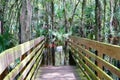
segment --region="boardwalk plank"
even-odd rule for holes
[[[36,79],[34,80],[83,80],[81,79],[80,79],[80,75],[78,75],[77,71],[78,69],[74,66],[61,66],[57,67],[50,66],[46,67],[41,67],[38,71],[36,77]],[[83,79],[86,80],[88,79]]]

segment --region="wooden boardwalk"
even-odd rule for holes
[[[84,78],[81,79],[80,75],[83,76],[85,75],[83,74],[78,74],[78,69],[74,66],[61,66],[57,67],[49,66],[47,67],[40,67],[40,68],[37,73],[36,78],[35,80],[86,80],[88,79]]]

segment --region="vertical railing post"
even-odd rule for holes
[[[101,62],[97,60],[96,59],[97,65],[97,66],[103,70],[103,66]],[[97,56],[100,56],[98,57],[103,58],[103,55],[101,51],[97,51]],[[97,76],[101,79],[103,77],[99,76],[102,74],[98,73],[97,72]]]
[[[4,72],[0,75],[0,80],[3,80],[5,76],[9,73],[8,68],[7,67]]]
[[[90,49],[89,46],[85,46],[85,50],[86,48],[89,52]],[[89,55],[86,54],[86,57],[89,58]]]

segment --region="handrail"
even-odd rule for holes
[[[34,65],[38,65],[40,63],[38,63],[41,59],[42,52],[44,47],[45,38],[43,37],[39,37],[39,38],[26,42],[17,46],[12,48],[5,51],[0,54],[0,79],[9,80],[13,80],[19,73],[22,74],[22,77],[20,78],[24,79],[33,66],[34,68],[34,69],[38,67]],[[6,74],[5,71],[11,63],[15,62],[16,59],[20,58],[25,55],[26,55],[27,53],[27,55],[14,69],[10,72]],[[36,61],[37,63],[37,64],[35,63]],[[29,55],[28,53],[29,51]]]
[[[112,45],[100,42],[87,39],[83,38],[80,38],[72,36],[73,37],[70,37],[69,43],[68,41],[71,51],[75,54],[73,54],[75,58],[76,58],[80,61],[77,63],[79,63],[84,67],[86,71],[90,76],[91,78],[95,78],[109,80],[113,80],[112,77],[109,76],[103,69],[103,67],[109,69],[109,71],[110,71],[116,75],[120,78],[120,69],[115,66],[102,58],[104,57],[102,56],[106,55],[117,60],[120,60],[120,56],[119,54],[120,50],[120,46]],[[96,54],[92,52],[89,50],[90,48],[96,50]],[[90,59],[94,59],[94,61],[93,61]],[[94,73],[94,74],[92,73],[93,71]]]

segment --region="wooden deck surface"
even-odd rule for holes
[[[78,74],[78,69],[74,66],[60,66],[58,67],[48,66],[46,67],[40,67],[40,68],[37,73],[36,78],[35,80],[86,80],[88,79],[84,78],[81,79],[82,75],[83,76],[85,75],[83,74]],[[81,77],[79,76],[81,75]]]

